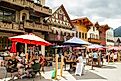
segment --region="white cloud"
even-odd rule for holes
[[[71,19],[83,17],[81,16],[87,16],[92,22],[96,22],[97,21],[104,24],[108,24],[111,27],[115,28],[119,26],[121,26],[121,8],[120,10],[121,1],[119,0],[47,0],[46,3],[46,5],[51,7],[52,8],[60,5],[63,4],[67,11],[70,15],[69,15]]]
[[[121,26],[121,19],[106,19],[102,22],[99,23],[102,24],[107,24],[111,27],[115,29],[116,28],[120,26]]]

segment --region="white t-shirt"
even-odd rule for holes
[[[77,60],[80,62],[78,63],[83,63],[84,61],[82,56],[79,56]]]

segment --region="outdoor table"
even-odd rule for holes
[[[74,61],[66,60],[65,65],[65,71],[66,69],[66,64],[70,64],[70,69],[69,70],[73,67],[71,66],[77,62]]]

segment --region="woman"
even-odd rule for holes
[[[40,56],[39,61],[43,72],[44,74],[44,67],[46,63],[46,61],[45,57],[41,54],[38,56]]]
[[[75,74],[76,75],[82,76],[80,75],[82,75],[83,67],[84,67],[82,54],[78,54],[77,63]]]

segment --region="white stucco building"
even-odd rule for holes
[[[100,44],[99,38],[100,40],[99,33],[98,26],[97,28],[94,24],[94,26],[91,26],[87,34],[88,40],[88,41],[91,43],[96,44]],[[93,40],[91,41],[90,42],[89,40]]]
[[[114,46],[114,32],[113,28],[111,28],[107,30],[106,33],[106,46]]]

